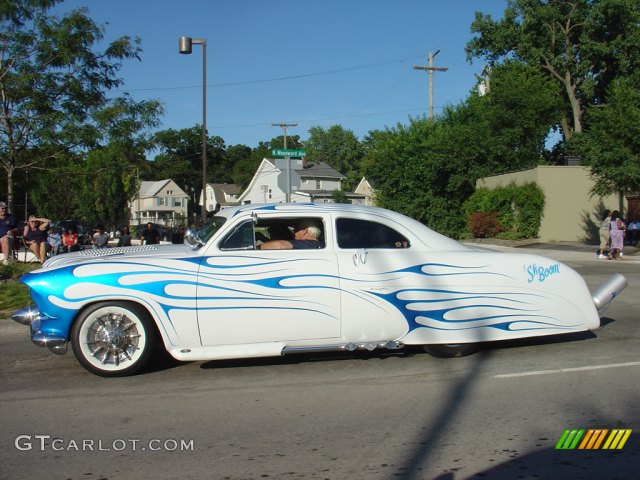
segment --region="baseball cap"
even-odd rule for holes
[[[0,208],[6,208],[7,206],[6,202],[0,201]]]

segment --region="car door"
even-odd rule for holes
[[[424,252],[418,252],[411,244],[409,238],[398,229],[388,226],[384,222],[365,218],[356,218],[335,216],[336,246],[341,282],[343,333],[347,341],[370,341],[395,340],[408,332],[411,324],[397,304],[397,291],[425,286],[415,284],[417,278],[406,271],[424,259]]]
[[[234,223],[217,243],[209,247],[201,263],[198,279],[197,298],[198,324],[203,345],[227,345],[272,342],[314,341],[319,344],[340,336],[341,327],[339,283],[337,261],[334,252],[326,247],[308,250],[260,250],[256,248],[256,221],[249,218]]]

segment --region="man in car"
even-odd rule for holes
[[[315,222],[308,220],[304,220],[297,223],[294,228],[294,238],[290,240],[271,240],[260,245],[259,249],[316,249],[321,248],[319,240],[322,231],[316,226]]]

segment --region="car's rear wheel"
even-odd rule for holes
[[[71,341],[74,354],[83,367],[89,371],[100,376],[111,377],[131,375],[141,370],[148,361],[151,355],[155,339],[155,329],[146,310],[140,306],[132,303],[114,301],[94,304],[81,313],[74,324],[71,334]]]
[[[424,345],[423,348],[426,352],[435,357],[442,358],[450,358],[467,356],[476,352],[478,348],[478,345],[474,343],[468,343],[466,344],[436,344]]]

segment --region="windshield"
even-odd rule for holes
[[[215,216],[208,221],[197,233],[199,238],[203,243],[207,243],[209,239],[213,237],[214,235],[222,226],[228,219],[225,217],[219,216]]]

